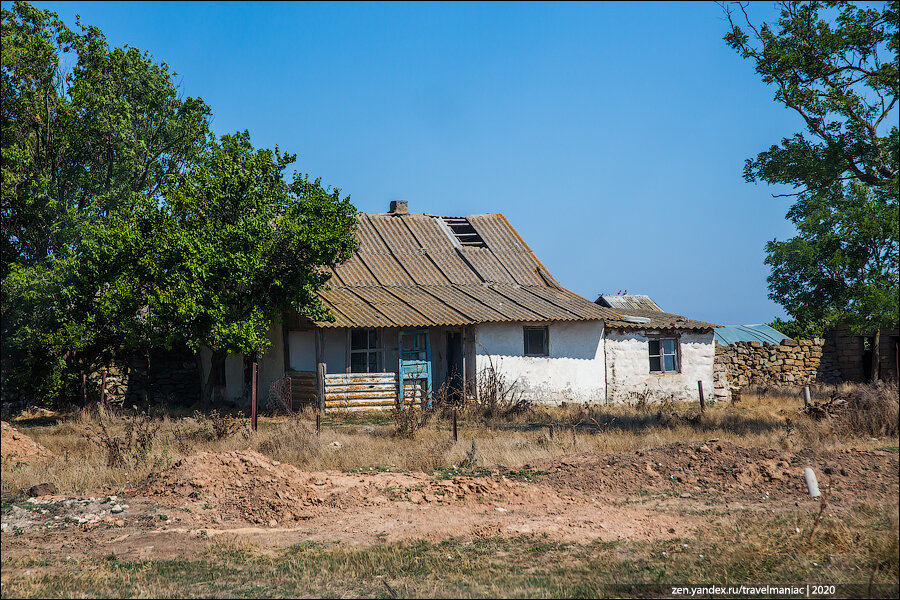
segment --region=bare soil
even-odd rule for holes
[[[0,421],[0,455],[2,455],[2,461],[29,462],[46,459],[51,457],[51,453],[41,445],[33,440],[27,435],[20,432],[6,421]]]
[[[283,547],[305,541],[339,542],[353,546],[417,539],[430,540],[544,534],[555,540],[582,543],[598,540],[655,540],[696,535],[710,524],[710,507],[728,507],[732,502],[750,510],[788,512],[816,509],[803,484],[803,468],[813,466],[823,486],[831,485],[831,504],[836,512],[852,501],[895,502],[898,495],[898,458],[894,451],[787,451],[748,448],[711,440],[704,443],[678,443],[635,453],[581,453],[532,465],[523,470],[466,475],[386,472],[304,471],[252,451],[206,452],[190,456],[128,490],[103,489],[90,497],[47,496],[14,503],[3,510],[2,552],[10,557],[39,551],[75,555],[111,552],[121,559],[164,558],[189,555],[205,547],[211,537],[249,538],[265,547]]]

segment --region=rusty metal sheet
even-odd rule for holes
[[[492,283],[512,284],[516,282],[507,270],[506,270],[489,248],[473,247],[461,247],[459,251],[472,267],[485,282]]]
[[[484,286],[460,286],[456,289],[463,291],[477,301],[501,314],[502,318],[496,320],[506,321],[507,320],[520,320],[527,321],[544,320],[540,314],[521,306],[515,302],[500,294],[494,289]]]

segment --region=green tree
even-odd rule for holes
[[[59,394],[74,372],[96,368],[108,348],[152,343],[151,330],[144,315],[146,290],[151,281],[155,214],[162,184],[197,158],[207,142],[209,109],[200,99],[180,98],[167,64],[154,62],[151,56],[129,47],[110,49],[98,28],[80,25],[80,33],[71,32],[56,15],[19,1],[2,13],[2,54],[0,116],[2,139],[2,261],[2,326],[4,383],[43,403]],[[66,56],[75,63],[70,72],[62,69]]]
[[[840,2],[782,2],[778,24],[753,25],[744,4],[723,5],[732,30],[723,39],[744,58],[752,61],[764,82],[775,87],[775,100],[800,114],[807,128],[745,162],[744,177],[749,182],[761,181],[794,186],[796,201],[787,216],[797,227],[799,235],[785,242],[768,242],[766,263],[773,267],[769,280],[770,298],[784,306],[800,331],[811,331],[846,322],[859,332],[876,331],[873,377],[877,377],[879,328],[898,323],[898,167],[900,148],[897,123],[898,69],[898,1],[886,3],[881,10]],[[736,24],[736,13],[741,12],[742,25]]]
[[[291,306],[299,313],[321,321],[331,318],[316,294],[331,277],[328,268],[347,260],[356,246],[356,210],[347,197],[341,200],[339,191],[323,188],[320,181],[296,174],[290,184],[283,179],[285,168],[297,158],[277,150],[253,149],[248,132],[223,136],[199,161],[164,188],[165,233],[164,274],[149,296],[149,311],[168,327],[172,338],[188,340],[189,346],[198,351],[203,345],[212,351],[210,369],[203,387],[204,400],[212,401],[219,385],[219,371],[228,353],[259,354],[270,344],[267,333],[276,320]]]

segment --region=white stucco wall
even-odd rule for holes
[[[492,323],[479,325],[476,332],[476,367],[479,373],[491,365],[505,376],[508,382],[517,381],[526,395],[535,402],[558,403],[563,401],[584,402],[605,402],[605,359],[603,349],[603,323],[596,321],[550,323],[548,327],[549,340],[549,357],[524,356],[524,323]]]
[[[607,363],[608,400],[612,402],[621,401],[632,401],[649,392],[653,399],[673,398],[679,400],[699,400],[698,381],[702,381],[706,398],[713,398],[714,333],[680,333],[680,372],[660,374],[650,372],[648,334],[653,332],[629,332],[610,330],[606,333],[605,347]]]

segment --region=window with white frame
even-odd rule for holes
[[[524,352],[525,356],[549,356],[549,336],[547,327],[524,327]]]
[[[649,361],[651,373],[674,373],[679,371],[678,342],[678,338],[659,338],[649,340]]]
[[[380,332],[376,329],[353,329],[351,333],[350,348],[350,359],[351,373],[374,373],[383,371],[383,347]]]

